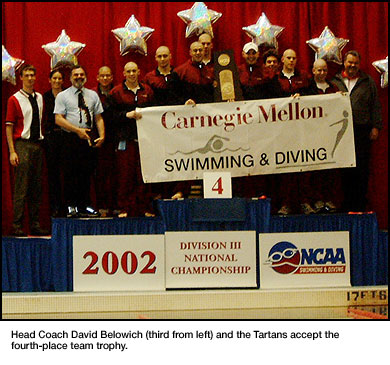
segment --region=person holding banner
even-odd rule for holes
[[[153,91],[148,84],[139,81],[140,71],[137,64],[133,62],[128,62],[124,67],[123,75],[125,76],[125,80],[110,91],[110,100],[113,116],[113,127],[115,135],[116,151],[116,161],[118,185],[117,196],[117,202],[120,212],[118,217],[123,218],[130,216],[154,216],[151,210],[151,195],[150,188],[143,181],[141,171],[137,132],[136,120],[142,117],[141,113],[136,112],[136,107],[145,107],[153,105],[154,96]]]
[[[254,42],[249,42],[244,45],[242,52],[242,56],[246,62],[242,64],[238,67],[241,87],[243,92],[244,100],[251,100],[264,99],[281,96],[275,94],[278,84],[276,80],[274,79],[275,73],[273,69],[260,64],[259,59],[260,56],[258,47]]]
[[[281,59],[282,65],[282,69],[278,76],[278,80],[281,87],[282,97],[286,97],[291,96],[298,94],[305,94],[305,91],[309,85],[309,77],[307,73],[296,68],[297,60],[296,52],[291,49],[285,50]]]
[[[281,208],[278,210],[278,214],[285,215],[292,213],[293,210],[298,210],[305,214],[309,214],[316,213],[310,204],[310,197],[308,189],[299,189],[299,186],[309,186],[308,175],[300,173],[289,173],[287,174],[282,174],[279,180],[279,188],[280,204]],[[297,97],[301,94],[305,94],[309,85],[309,76],[303,71],[301,71],[296,68],[297,60],[296,52],[291,49],[285,50],[281,59],[282,65],[282,69],[278,76],[278,80],[280,85],[281,97],[288,97],[290,96]]]
[[[179,76],[182,83],[181,89],[185,92],[185,97],[187,101],[191,101],[193,103],[210,103],[214,101],[214,90],[213,86],[214,76],[212,70],[209,68],[204,66],[202,62],[204,55],[204,48],[201,42],[196,41],[191,44],[189,53],[191,58],[175,69],[176,72]]]
[[[155,58],[158,67],[154,70],[147,73],[144,79],[147,84],[152,88],[154,96],[154,104],[159,106],[170,105],[177,105],[184,104],[183,93],[179,76],[174,70],[174,68],[171,64],[172,56],[170,50],[167,46],[161,46],[156,49]],[[171,197],[182,198],[182,194],[179,192],[180,188],[183,184],[176,186],[176,183],[157,183],[152,185],[152,189],[155,199],[160,198],[166,199]]]
[[[341,91],[348,92],[350,96],[353,118],[356,158],[356,167],[344,169],[342,176],[342,182],[344,194],[343,210],[347,211],[354,211],[361,212],[367,209],[367,196],[371,151],[371,144],[379,137],[379,131],[382,127],[381,107],[375,82],[371,77],[360,69],[361,56],[357,51],[353,50],[347,52],[344,56],[344,70],[340,73],[336,74],[332,81]]]
[[[334,202],[337,195],[337,189],[339,186],[339,170],[333,169],[302,173],[310,176],[305,186],[300,186],[301,189],[310,190],[310,194],[315,201],[313,207],[316,213],[332,213],[336,212],[337,208]],[[311,95],[320,95],[338,92],[338,88],[327,79],[328,69],[326,61],[322,59],[318,59],[313,63],[312,74],[313,72],[313,77],[310,81],[306,94]]]
[[[144,80],[152,89],[154,94],[154,103],[159,106],[170,105],[177,105],[184,104],[185,100],[183,100],[183,92],[181,89],[181,82],[179,76],[174,70],[174,68],[171,64],[172,56],[170,50],[167,46],[161,46],[157,48],[155,55],[155,59],[157,63],[157,68],[149,72],[145,75]]]
[[[263,60],[264,66],[273,70],[276,75],[278,75],[280,70],[279,69],[279,56],[276,50],[272,48],[263,53]]]

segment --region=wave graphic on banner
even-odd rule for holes
[[[202,153],[200,154],[205,154],[209,152],[217,153],[221,153],[226,151],[235,152],[240,150],[244,151],[248,151],[250,148],[245,149],[245,148],[240,147],[236,149],[230,149],[228,148],[222,149],[224,146],[224,140],[226,141],[230,141],[230,139],[216,135],[212,136],[214,137],[211,137],[204,147],[187,152],[179,151],[179,150],[173,153],[169,154],[170,155],[174,155],[178,153],[180,153],[184,155],[189,155],[195,152]]]

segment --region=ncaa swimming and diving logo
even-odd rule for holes
[[[297,247],[291,243],[286,241],[283,241],[278,243],[272,247],[269,253],[268,258],[265,263],[270,264],[273,270],[281,274],[287,274],[294,273],[299,267],[301,259],[300,253]]]
[[[325,248],[321,247],[317,248],[299,249],[293,243],[286,241],[282,241],[275,244],[270,250],[265,265],[269,265],[276,272],[280,274],[341,274],[346,272],[346,263],[344,248]]]

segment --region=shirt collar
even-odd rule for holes
[[[360,74],[360,72],[357,73],[356,76],[352,77],[348,76],[346,72],[345,71],[344,69],[342,72],[342,77],[345,79],[351,80],[355,80],[355,79],[359,78]]]
[[[72,90],[73,94],[77,94],[79,90],[83,93],[84,93],[85,88],[83,87],[80,89],[77,88],[72,85],[70,88]]]
[[[35,97],[34,98],[36,97],[36,93],[34,89],[32,93],[32,94],[27,93],[25,90],[21,89],[20,88],[20,93],[21,91],[22,95],[28,98],[31,96]]]
[[[173,66],[171,66],[170,71],[169,73],[165,75],[160,72],[158,68],[156,68],[156,75],[159,76],[166,76],[172,74],[173,68]]]

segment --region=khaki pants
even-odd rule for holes
[[[41,194],[42,190],[41,185],[42,161],[43,157],[43,151],[40,143],[32,142],[20,139],[15,141],[15,150],[19,158],[19,164],[15,169],[15,179],[13,203],[14,217],[13,224],[14,228],[22,228],[26,202],[28,206],[30,228],[36,228],[40,226],[39,221],[39,210],[41,199]]]

